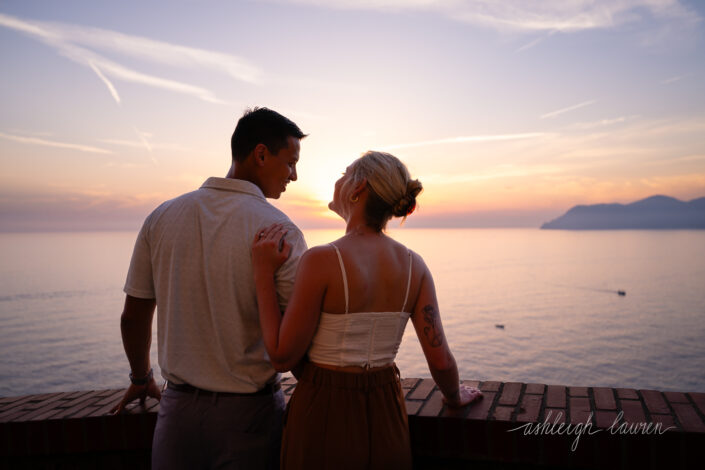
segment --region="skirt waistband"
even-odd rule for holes
[[[346,389],[361,390],[368,390],[400,381],[400,374],[396,364],[392,364],[386,367],[358,372],[338,371],[320,367],[311,363],[307,363],[298,382],[308,382],[320,385]]]

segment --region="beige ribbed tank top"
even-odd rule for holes
[[[322,312],[317,329],[308,352],[309,360],[321,364],[341,366],[377,367],[392,363],[397,353],[410,313],[404,311],[408,300],[411,278],[412,258],[409,250],[409,271],[404,302],[399,312],[369,312],[349,313],[349,292],[345,267],[338,247],[331,243],[336,252],[342,273],[345,301],[345,315]]]

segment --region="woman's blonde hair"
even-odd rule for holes
[[[422,184],[416,179],[412,180],[406,166],[396,157],[388,153],[373,151],[368,151],[352,163],[350,167],[353,182],[357,183],[363,179],[367,180],[370,194],[365,209],[367,224],[379,231],[384,229],[388,221],[392,216],[405,218],[413,212],[416,206],[416,198],[422,190]]]

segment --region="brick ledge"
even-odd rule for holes
[[[705,459],[705,393],[666,392],[602,387],[582,387],[490,381],[463,381],[467,385],[479,387],[484,393],[483,399],[463,409],[451,409],[444,405],[440,391],[430,379],[409,378],[401,380],[405,395],[415,461],[418,468],[444,468],[463,467],[473,461],[476,465],[545,468],[697,468]],[[41,394],[17,397],[0,397],[0,467],[31,466],[53,468],[57,463],[72,466],[130,466],[134,468],[148,468],[152,436],[159,404],[152,398],[142,407],[134,402],[123,416],[111,416],[106,414],[122,395],[123,390],[100,390]],[[296,386],[295,379],[291,376],[282,382],[287,401]],[[578,429],[588,429],[592,434],[581,433],[576,450],[571,450]]]

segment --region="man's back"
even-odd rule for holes
[[[301,139],[307,136],[291,120],[268,108],[254,108],[245,112],[238,122],[231,138],[232,161],[226,178],[209,178],[200,189],[164,203],[147,218],[137,239],[125,286],[126,297],[121,319],[121,334],[130,368],[130,384],[114,411],[121,412],[130,401],[151,396],[161,400],[152,446],[152,469],[226,468],[278,468],[284,400],[276,372],[269,362],[263,342],[259,321],[251,260],[251,247],[258,230],[273,223],[287,226],[292,255],[277,272],[277,284],[280,306],[284,307],[292,291],[298,260],[306,248],[302,234],[283,213],[267,203],[265,198],[278,199],[290,183],[296,181]],[[168,383],[162,394],[155,380],[150,361],[152,323],[154,311],[158,310],[158,342],[160,371]]]
[[[155,298],[158,306],[158,324],[159,360],[163,376],[171,382],[189,384],[199,388],[220,392],[252,393],[276,380],[276,373],[267,359],[261,336],[251,264],[250,245],[258,229],[272,223],[284,223],[289,229],[288,240],[293,246],[292,256],[278,272],[278,291],[283,306],[291,291],[298,259],[306,248],[302,234],[283,213],[268,203],[257,186],[247,181],[228,178],[209,178],[200,189],[164,203],[148,217],[138,238],[125,289],[126,293],[135,297]],[[148,265],[152,272],[144,270]]]

